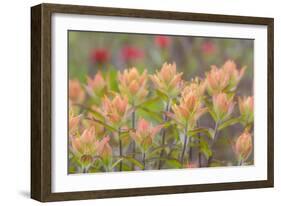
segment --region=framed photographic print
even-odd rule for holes
[[[67,200],[163,194],[273,187],[273,147],[273,19],[269,18],[143,10],[48,4],[41,4],[31,8],[31,94],[31,197],[42,202]]]

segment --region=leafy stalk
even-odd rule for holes
[[[189,154],[188,158],[189,162],[192,161],[192,157],[193,153],[192,155],[193,151],[193,150],[191,146],[189,148]],[[192,136],[191,138],[190,136],[190,140],[189,140],[192,145],[193,140]]]
[[[214,134],[212,140],[213,138],[211,145],[212,151],[217,138],[218,130],[220,123],[220,121],[216,121],[214,130]],[[211,163],[213,158],[213,154],[210,158],[209,156],[208,162],[208,166],[210,166]]]
[[[135,127],[135,123],[136,119],[135,114],[135,108],[132,113],[132,128],[134,131]],[[132,158],[135,158],[136,146],[135,141],[132,141]],[[132,170],[134,170],[134,164],[132,164]],[[132,103],[133,108],[134,107],[134,103]]]
[[[143,159],[142,157],[143,165],[143,170],[145,170],[146,164],[145,166],[146,162],[146,154],[144,150],[143,155]]]
[[[183,168],[184,158],[185,153],[189,138],[188,137],[188,126],[186,125],[184,133],[184,142],[182,151],[181,155],[180,162]]]
[[[161,169],[163,162],[161,159],[161,157],[162,159],[164,154],[165,148],[164,148],[161,150],[159,163],[158,165],[158,169]],[[166,129],[163,129],[162,136],[162,140],[161,145],[163,146],[165,145]],[[166,106],[165,112],[169,112],[170,108],[170,100],[169,100]],[[163,124],[165,124],[167,120],[167,116],[165,113],[163,116]]]
[[[199,148],[198,153],[198,166],[199,168],[202,167],[202,154]],[[201,141],[201,134],[199,131],[198,136],[198,145],[200,145]],[[197,123],[197,127],[199,127],[199,123],[200,124],[198,119]]]
[[[122,142],[120,132],[120,127],[118,130],[119,145],[119,155],[122,159],[123,156],[122,147]],[[119,171],[122,171],[123,163],[121,159],[119,166]]]

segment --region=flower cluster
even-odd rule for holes
[[[239,82],[243,76],[245,71],[246,67],[241,68],[243,69],[238,70],[236,65],[234,61],[229,60],[220,68],[219,69],[216,65],[211,66],[211,71],[210,71],[206,73],[207,87],[209,94],[214,95],[212,94],[217,94],[223,92],[232,92],[236,89]]]
[[[229,147],[233,149],[235,156],[232,163],[226,163],[222,160],[220,164],[250,164],[250,157],[252,153],[253,124],[254,120],[254,101],[252,96],[237,96],[236,91],[244,74],[245,68],[238,69],[234,61],[229,60],[220,67],[212,66],[204,78],[197,77],[187,81],[182,72],[178,71],[175,63],[164,63],[161,68],[154,73],[148,73],[148,70],[140,70],[135,67],[116,72],[114,81],[118,84],[113,90],[106,75],[99,70],[93,77],[86,77],[85,84],[75,80],[69,80],[69,131],[71,171],[78,172],[127,171],[141,169],[184,168],[205,167],[218,164],[218,160],[214,161],[216,154],[214,148],[222,130],[226,130],[236,124],[240,124],[243,129],[238,137]],[[161,49],[169,46],[169,39],[159,35],[155,40]],[[94,59],[99,57],[102,62],[108,57],[99,50],[100,54],[93,54]],[[126,55],[138,55],[134,52],[125,51]],[[235,139],[232,134],[228,138]],[[202,157],[206,161],[201,161]]]
[[[176,65],[175,63],[171,64],[164,63],[160,71],[156,71],[156,74],[150,75],[150,77],[156,89],[162,92],[168,96],[172,98],[178,96],[181,90],[183,85],[183,82],[182,77],[183,73],[178,73],[176,70]]]

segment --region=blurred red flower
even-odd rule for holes
[[[204,41],[201,46],[201,49],[204,54],[212,54],[216,51],[216,47],[214,43],[211,41]]]
[[[154,40],[156,45],[157,45],[161,48],[167,48],[170,44],[171,41],[169,37],[165,36],[156,36]]]
[[[93,49],[90,53],[90,59],[92,62],[93,63],[101,63],[99,64],[106,63],[109,59],[109,55],[110,57],[108,50],[104,48],[96,48],[98,49]]]
[[[133,46],[124,46],[121,51],[122,58],[126,61],[134,60],[135,59],[142,58],[144,55],[143,51]]]

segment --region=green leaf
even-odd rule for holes
[[[181,168],[181,163],[176,159],[169,158],[165,158],[155,157],[156,158],[151,158],[146,160],[147,162],[151,161],[149,162],[154,161],[160,161],[158,160],[166,161],[164,162],[173,168]]]
[[[167,95],[163,92],[159,90],[156,90],[156,94],[160,97],[162,97],[160,98],[166,101],[170,100],[169,99],[168,95]]]
[[[160,101],[160,97],[158,96],[148,99],[135,107],[142,106],[150,106],[152,104],[156,103]]]
[[[124,159],[128,161],[142,169],[144,169],[144,167],[142,163],[141,163],[137,160],[131,157],[123,157]]]
[[[224,123],[220,124],[220,126],[218,128],[219,131],[229,126],[239,123],[241,121],[241,117],[236,117],[238,118],[232,118],[228,120],[227,119]]]
[[[86,119],[97,122],[98,123],[104,126],[104,127],[112,132],[118,132],[118,130],[111,126],[107,124],[106,123],[96,119],[90,118],[86,118]]]
[[[111,167],[112,169],[118,165],[124,158],[119,158],[118,160],[113,163]]]
[[[209,128],[197,128],[192,130],[191,129],[188,133],[188,136],[197,137],[195,136],[199,133],[202,133],[206,135],[210,138],[213,138],[213,133],[214,133],[213,129]]]
[[[173,168],[181,168],[182,166],[180,162],[178,160],[174,159],[166,159],[165,162],[166,164]]]
[[[201,138],[200,144],[200,148],[199,148],[201,153],[203,153],[205,155],[206,159],[210,159],[208,158],[212,156],[212,151],[209,147],[208,143]]]
[[[167,144],[163,145],[153,148],[148,154],[148,157],[150,157],[154,155],[155,154],[156,154],[164,149],[168,148],[172,148],[177,147],[177,145]]]
[[[129,131],[122,131],[124,132],[120,132],[120,138],[124,138],[129,136],[130,132],[129,134]]]
[[[147,113],[148,115],[149,113],[149,116],[159,122],[163,122],[162,121],[161,113],[152,111],[144,107],[139,107],[139,109]]]
[[[100,120],[104,120],[104,116],[99,112],[91,108],[85,106],[81,104],[75,104],[75,106],[77,106],[83,109],[88,111],[94,115],[94,117],[99,119]]]
[[[204,102],[208,109],[209,114],[210,114],[215,122],[219,121],[218,120],[218,119],[213,108],[213,106],[211,102],[205,98],[204,101]]]
[[[180,141],[180,137],[178,136],[180,136],[179,131],[177,127],[178,126],[174,124],[172,127],[172,133],[174,138],[178,141]]]
[[[98,118],[100,120],[104,120],[105,119],[103,115],[99,112],[95,110],[90,108],[86,108],[88,111],[92,113],[95,117],[96,118]]]

